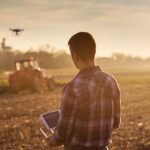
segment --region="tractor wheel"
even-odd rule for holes
[[[50,90],[54,90],[56,88],[56,84],[53,78],[48,78],[47,83],[47,85]]]
[[[33,79],[33,90],[37,92],[42,93],[47,89],[47,87],[46,83],[44,79],[38,75],[35,75]]]
[[[12,82],[11,84],[10,82],[10,89],[9,87],[10,91],[10,92],[15,93],[19,93],[17,92],[21,91],[21,89],[20,85],[16,82]]]

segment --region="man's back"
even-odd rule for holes
[[[119,90],[117,87],[116,83],[113,78],[109,75],[101,71],[99,67],[90,67],[81,71],[72,82],[72,87],[77,98],[78,104],[75,123],[74,127],[74,131],[72,135],[72,139],[71,143],[74,145],[83,145],[89,147],[99,147],[104,146],[109,144],[111,140],[111,133],[113,129],[114,119],[115,111],[113,98],[112,91],[112,86],[116,86],[115,93],[119,96]],[[119,97],[118,98],[119,101]]]
[[[73,81],[66,85],[63,91],[62,101],[61,114],[61,118],[58,124],[56,132],[54,137],[61,137],[61,140],[66,142],[67,145],[78,145],[88,147],[102,147],[108,145],[111,141],[111,136],[112,130],[118,126],[120,121],[120,94],[118,86],[116,82],[112,76],[101,71],[101,70],[98,66],[94,66],[82,70],[73,80]],[[68,128],[67,131],[65,130],[67,125]]]

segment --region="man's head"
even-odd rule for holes
[[[96,44],[94,39],[91,34],[90,34],[86,32],[80,32],[74,35],[69,39],[68,43],[71,53],[73,60],[77,68],[81,69],[82,67],[83,69],[82,65],[88,66],[89,65],[92,63],[94,63],[94,59],[96,51]]]

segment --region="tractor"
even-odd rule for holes
[[[18,92],[24,90],[30,90],[38,92],[43,92],[48,89],[53,90],[55,88],[55,84],[56,85],[54,80],[53,77],[48,77],[43,69],[40,68],[38,63],[36,59],[32,58],[27,59],[17,60],[15,63],[15,71],[11,74],[9,75],[9,79],[10,91],[14,92]]]

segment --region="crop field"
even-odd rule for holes
[[[49,148],[43,136],[39,130],[41,125],[40,114],[51,110],[58,109],[60,105],[61,91],[64,86],[60,86],[53,91],[48,91],[41,94],[39,93],[21,92],[17,94],[12,94],[8,92],[2,93],[0,95],[0,150],[50,150],[48,149],[57,150],[62,150],[64,147],[59,147]],[[109,146],[111,150],[150,150],[150,71],[145,70],[141,71],[136,70],[124,71],[106,70],[113,74],[117,79],[120,85],[121,90],[122,108],[122,120],[120,128],[113,132],[113,143]],[[54,76],[57,82],[65,83],[71,80],[77,71],[66,69],[61,69],[59,70],[49,70],[48,73]],[[0,84],[7,84],[7,77],[3,74],[0,78]]]

